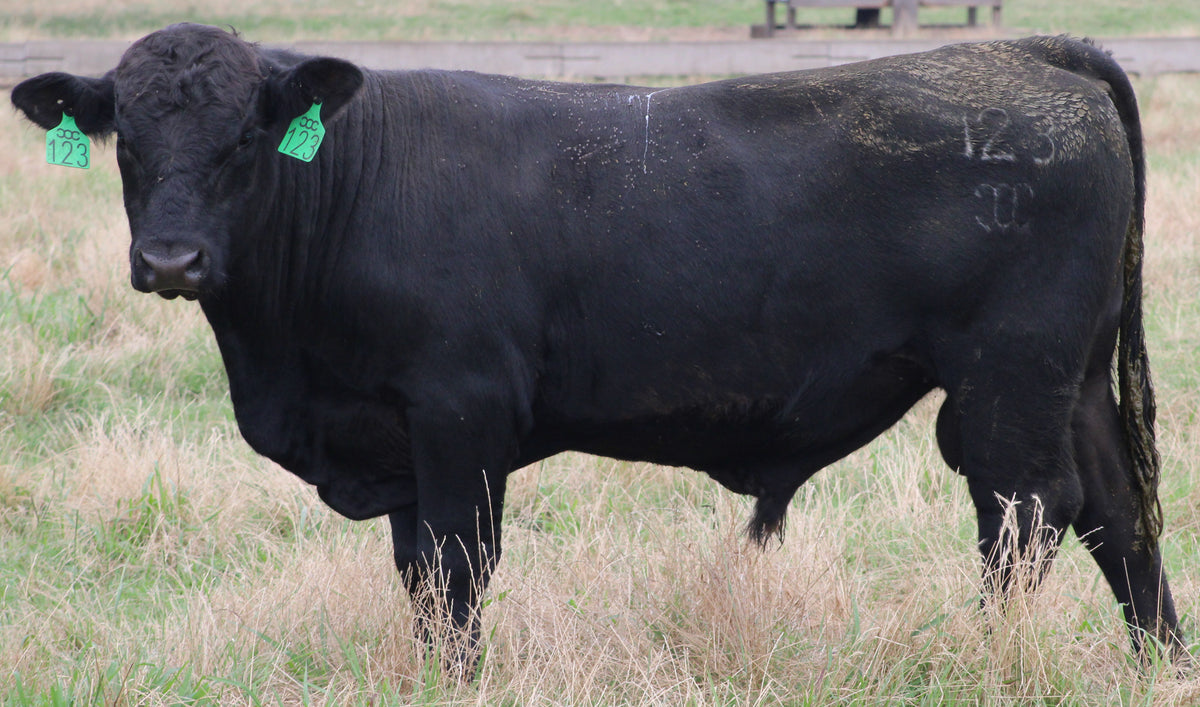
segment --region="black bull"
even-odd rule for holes
[[[133,287],[198,300],[220,344],[240,431],[252,447],[317,486],[326,503],[351,519],[390,515],[396,563],[426,619],[445,618],[475,637],[480,593],[498,557],[506,476],[515,469],[566,449],[695,468],[758,501],[748,532],[760,542],[782,528],[788,501],[810,475],[878,436],[935,387],[946,391],[936,433],[944,461],[965,476],[976,509],[987,589],[1002,593],[1013,580],[1014,558],[1038,541],[1056,548],[1070,525],[1087,546],[1122,605],[1138,651],[1147,636],[1178,651],[1182,644],[1160,554],[1153,397],[1142,330],[1141,279],[1144,172],[1139,118],[1129,80],[1107,54],[1086,43],[1053,37],[967,45],[823,70],[751,77],[671,89],[549,83],[470,73],[368,71],[343,61],[265,50],[218,29],[181,24],[144,37],[101,79],[46,73],[15,88],[12,101],[34,122],[51,129],[68,112],[90,136],[115,135],[131,237]],[[317,102],[329,132],[311,164],[277,152],[291,121]],[[1112,389],[1114,351],[1120,402]]]

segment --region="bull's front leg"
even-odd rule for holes
[[[471,674],[479,655],[480,599],[501,553],[501,522],[505,481],[512,462],[512,439],[482,431],[487,428],[469,424],[467,416],[453,412],[438,415],[421,409],[409,413],[410,436],[418,503],[390,515],[396,564],[413,601],[418,633],[432,650],[439,652],[444,666],[461,675]]]

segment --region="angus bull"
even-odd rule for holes
[[[1002,593],[1013,579],[1014,557],[1038,540],[1057,546],[1069,526],[1083,539],[1123,607],[1136,651],[1147,636],[1177,651],[1182,643],[1160,556],[1153,396],[1142,330],[1143,147],[1134,95],[1126,76],[1104,51],[1068,38],[1039,38],[959,46],[823,70],[758,76],[669,89],[563,84],[457,72],[364,70],[344,61],[262,49],[216,28],[178,24],[140,39],[102,79],[50,73],[19,84],[12,100],[30,119],[49,130],[68,113],[89,136],[114,134],[131,233],[132,286],[141,291],[198,300],[217,337],[241,433],[253,448],[316,486],[323,501],[350,519],[389,515],[397,565],[425,619],[449,618],[464,636],[477,636],[480,593],[501,552],[500,529],[506,478],[513,470],[566,449],[693,468],[758,501],[748,531],[759,543],[781,530],[790,498],[809,476],[881,434],[933,388],[947,392],[935,430],[944,460],[966,478],[975,507],[987,589]],[[304,142],[305,163],[279,152],[318,116],[327,130],[323,144]],[[1015,533],[1001,532],[1008,507],[1015,508]],[[1111,387],[1115,351],[1120,403]]]

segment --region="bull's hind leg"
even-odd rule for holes
[[[1074,524],[1076,532],[1095,559],[1121,605],[1131,632],[1134,650],[1145,657],[1145,636],[1150,636],[1174,654],[1183,650],[1175,608],[1165,575],[1157,540],[1146,535],[1139,523],[1141,491],[1135,483],[1106,364],[1098,364],[1083,383],[1073,423],[1075,453],[1085,498],[1084,505]]]
[[[985,601],[996,599],[1003,601],[1018,581],[1032,589],[1047,569],[1067,529],[1083,504],[1082,492],[1074,467],[1070,428],[1076,386],[1069,372],[1058,366],[1047,365],[1045,360],[1021,355],[992,358],[986,355],[951,391],[939,423],[939,442],[948,461],[961,463],[977,513],[980,551],[984,562]]]

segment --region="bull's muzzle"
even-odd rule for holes
[[[194,300],[199,295],[200,289],[209,274],[210,266],[210,257],[201,249],[169,254],[160,254],[139,250],[134,253],[132,260],[132,283],[134,288],[143,292],[154,292],[169,300],[182,295],[185,299]]]

